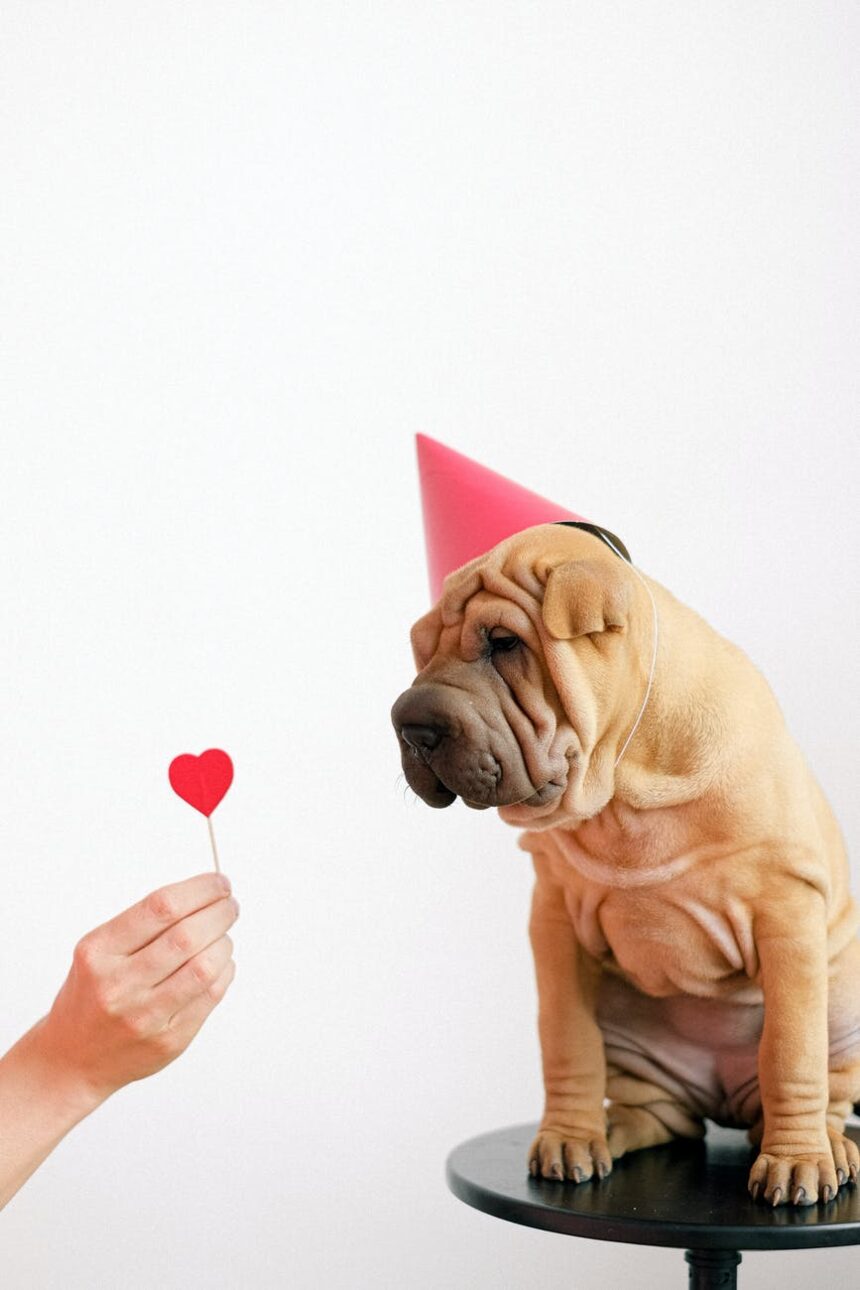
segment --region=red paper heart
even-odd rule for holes
[[[178,796],[206,816],[210,816],[225,795],[233,780],[233,767],[231,759],[224,751],[217,749],[208,749],[198,756],[187,754],[178,755],[170,764],[168,773],[171,786]]]

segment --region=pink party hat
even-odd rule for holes
[[[439,598],[445,576],[517,532],[538,524],[569,520],[584,522],[582,517],[550,501],[423,434],[416,435],[426,545],[431,591],[434,601]]]

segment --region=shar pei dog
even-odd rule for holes
[[[853,1102],[860,1100],[860,940],[843,841],[830,807],[787,729],[771,689],[747,657],[591,528],[547,523],[521,532],[448,577],[439,603],[412,628],[417,675],[391,711],[407,783],[430,806],[495,807],[504,821],[524,831],[519,843],[532,856],[536,877],[530,925],[537,980],[545,1110],[527,1162],[533,1176],[578,1182],[607,1175],[621,1155],[678,1137],[702,1137],[705,1119],[746,1129],[757,1152],[749,1177],[750,1194],[772,1205],[829,1202],[844,1182],[856,1183],[860,1152],[843,1130]]]

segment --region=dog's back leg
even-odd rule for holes
[[[699,1139],[705,1134],[704,1121],[692,1106],[685,1103],[666,1089],[630,1074],[610,1063],[607,1069],[607,1089],[609,1104],[607,1108],[608,1144],[611,1155],[616,1159],[629,1152],[667,1142],[677,1137]]]

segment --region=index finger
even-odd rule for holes
[[[149,944],[170,926],[191,914],[223,898],[231,889],[229,881],[223,874],[208,872],[185,880],[159,888],[114,918],[94,929],[89,935],[105,953],[117,955],[129,955]]]

